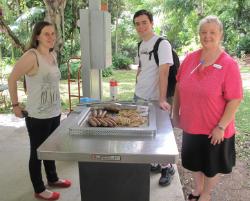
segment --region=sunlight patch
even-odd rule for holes
[[[0,114],[0,126],[6,126],[17,127],[17,128],[25,126],[25,122],[23,118],[18,118],[16,117],[12,114]]]

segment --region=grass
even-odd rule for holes
[[[250,73],[250,66],[244,66],[240,68],[240,72],[243,73]]]
[[[102,82],[103,90],[103,95],[102,99],[105,101],[106,100],[110,100],[109,87],[109,82],[112,78],[118,81],[118,100],[132,100],[134,95],[135,82],[136,70],[115,70],[112,76],[105,78],[103,78],[103,84]],[[61,80],[60,85],[60,91],[62,102],[62,107],[63,111],[67,111],[69,108],[68,84],[68,80]],[[77,83],[71,83],[71,93],[72,95],[76,95],[78,94],[78,90]],[[76,98],[72,97],[72,105],[73,107],[77,105],[79,101],[78,102],[78,98]],[[82,95],[82,89],[80,89]]]
[[[236,130],[237,128],[236,142],[237,146],[236,147],[237,152],[237,156],[249,162],[250,150],[250,126],[249,122],[250,118],[250,90],[244,90],[244,99],[241,104],[236,115]],[[248,165],[249,165],[250,168],[250,162]]]
[[[110,79],[114,79],[118,81],[118,99],[121,100],[132,100],[134,95],[135,81],[136,74],[136,70],[128,70],[130,71],[122,70],[116,70],[118,71],[114,71],[114,73],[111,77],[105,78],[103,80],[104,84],[103,82],[104,89],[103,87],[103,99],[107,100],[110,97],[109,92],[109,81]]]
[[[242,132],[250,133],[250,126],[249,122],[250,118],[250,90],[244,90],[244,99],[241,104],[239,108],[237,113],[236,114],[236,123],[237,129],[241,131]]]

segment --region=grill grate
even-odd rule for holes
[[[82,111],[75,120],[73,124],[69,129],[69,134],[71,135],[75,135],[96,136],[134,136],[138,137],[147,136],[154,136],[156,133],[156,119],[155,110],[153,106],[149,104],[148,107],[148,118],[147,123],[139,127],[89,127],[87,120],[91,112],[89,107],[82,107]]]

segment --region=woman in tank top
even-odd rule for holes
[[[30,149],[29,170],[30,176],[35,192],[35,197],[46,200],[57,200],[61,194],[46,189],[45,185],[42,179],[41,166],[41,160],[38,159],[36,150],[50,135],[60,124],[61,109],[60,108],[60,102],[59,83],[61,75],[58,66],[55,53],[53,50],[56,39],[54,26],[48,22],[43,21],[36,24],[33,30],[29,48],[17,62],[12,71],[9,78],[9,89],[14,115],[21,118],[25,116],[25,120],[30,140]],[[49,186],[56,187],[69,187],[72,183],[68,180],[58,178],[56,170],[55,161],[51,161],[43,160],[43,162]],[[25,89],[27,93],[27,102],[25,110],[18,102],[17,83],[24,75],[26,85]]]

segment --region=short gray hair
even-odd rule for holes
[[[204,24],[209,23],[215,23],[219,26],[220,32],[224,33],[223,32],[223,25],[219,18],[218,17],[213,15],[208,15],[210,16],[207,16],[204,18],[200,20],[198,27],[198,32],[202,31],[201,30],[201,28]]]

